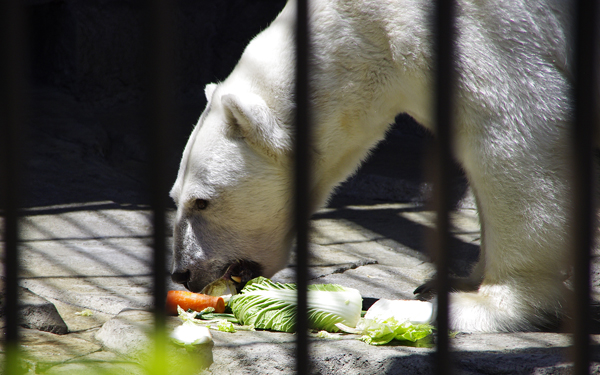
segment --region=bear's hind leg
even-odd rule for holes
[[[566,289],[562,283],[554,278],[521,280],[513,279],[511,283],[505,284],[483,282],[479,289],[475,292],[464,292],[450,293],[450,311],[449,322],[452,330],[466,332],[500,332],[523,331],[534,331],[556,327],[561,317]]]
[[[477,198],[482,234],[482,250],[479,271],[482,275],[482,281],[477,291],[450,293],[450,329],[461,331],[513,331],[538,329],[555,323],[563,308],[566,290],[563,280],[564,271],[568,268],[569,227],[568,214],[570,205],[568,160],[570,155],[565,146],[566,134],[561,128],[553,128],[554,133],[537,138],[525,139],[503,128],[506,132],[503,139],[497,139],[498,134],[488,134],[489,138],[473,138],[463,139],[461,160]],[[499,147],[508,141],[512,142],[509,147]]]

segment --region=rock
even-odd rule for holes
[[[21,319],[21,327],[49,332],[62,335],[68,333],[68,327],[58,312],[55,306],[51,302],[23,287],[19,287],[19,315]],[[0,286],[3,291],[0,297],[0,316],[4,316],[5,304],[4,283],[2,279]],[[3,319],[1,324],[5,325]]]
[[[96,339],[101,342],[103,346],[110,350],[129,357],[139,360],[147,359],[150,348],[150,341],[148,337],[153,326],[153,317],[151,313],[146,311],[132,310],[123,310],[118,315],[106,322],[96,334]]]
[[[22,321],[21,326],[27,328],[34,329],[62,335],[68,333],[68,327],[53,304],[44,298],[37,295],[25,288],[20,287],[20,294],[19,298]]]
[[[188,373],[191,369],[200,369],[209,367],[213,361],[213,342],[203,345],[198,345],[192,352],[168,342],[162,356],[166,362],[157,364],[157,357],[154,351],[155,347],[151,338],[154,325],[154,318],[151,312],[139,310],[123,310],[116,316],[104,324],[94,337],[107,349],[117,353],[127,358],[132,359],[144,366],[154,366],[163,365],[174,373]],[[167,332],[171,332],[174,326],[178,325],[179,319],[171,318],[167,326]]]

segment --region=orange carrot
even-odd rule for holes
[[[223,313],[225,310],[225,304],[223,298],[197,293],[185,291],[172,290],[168,291],[166,303],[166,312],[170,315],[177,315],[177,308],[178,304],[183,310],[191,309],[195,311],[201,311],[208,307],[213,307],[217,313]]]

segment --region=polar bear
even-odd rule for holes
[[[481,255],[470,279],[473,289],[451,293],[450,320],[451,329],[463,331],[508,331],[537,329],[560,316],[566,294],[562,277],[567,262],[570,159],[568,136],[572,116],[569,26],[571,15],[568,2],[561,0],[480,1],[459,0],[457,15],[457,64],[460,77],[457,88],[455,156],[462,165],[476,197],[482,229]],[[206,87],[207,105],[184,150],[179,172],[170,195],[178,206],[174,227],[173,279],[196,292],[235,265],[249,277],[259,274],[269,277],[286,265],[294,234],[291,221],[292,159],[295,1],[291,0],[272,24],[251,41],[228,79]],[[314,143],[312,149],[311,211],[324,205],[333,189],[356,170],[371,148],[382,139],[397,114],[408,113],[422,125],[432,129],[432,49],[431,0],[322,0],[311,2],[310,17],[312,44],[311,100],[314,107]]]

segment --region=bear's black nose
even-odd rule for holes
[[[183,272],[173,272],[171,276],[172,281],[176,283],[183,284],[185,285],[189,280],[191,274],[189,270],[187,270]]]

